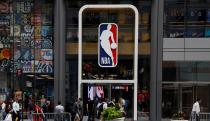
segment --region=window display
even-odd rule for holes
[[[36,60],[41,60],[52,61],[53,59],[53,54],[52,47],[53,49],[52,27],[53,29],[52,22],[52,12],[50,12],[52,6],[51,6],[47,4],[43,1],[35,0],[29,0],[27,1],[16,1],[13,3],[14,5],[11,15],[14,16],[14,21],[12,22],[11,31],[11,37],[15,36],[16,38],[15,39],[17,43],[14,43],[14,46],[16,46],[20,49],[14,49],[14,53],[18,55],[13,56],[16,60],[20,60],[21,64],[24,69],[23,73],[36,73],[36,72],[40,73],[42,72],[53,73],[52,68],[52,64],[50,61],[50,71],[43,71],[43,69],[39,70],[40,69],[34,70],[34,66]],[[44,5],[48,5],[49,7],[48,9],[42,9],[41,4],[45,3],[44,4]],[[22,43],[19,46],[18,42]],[[42,62],[40,63],[46,63],[44,62],[40,61]],[[35,49],[35,48],[39,48],[40,49]]]
[[[31,92],[32,88],[36,89],[38,85],[41,87],[46,84],[48,88],[52,88],[49,91],[47,96],[52,96],[53,92],[53,71],[54,73],[53,57],[53,1],[39,0],[1,0],[0,3],[0,73],[4,73],[3,74],[5,85],[1,85],[8,90],[7,97],[8,98],[10,92],[12,94],[14,90],[18,90]],[[22,76],[17,78],[17,70],[22,70]],[[48,76],[45,78],[40,78],[39,76],[44,74]],[[26,81],[31,82],[31,86],[27,86]],[[41,79],[46,81],[44,83],[39,81]],[[40,97],[36,94],[35,100]],[[32,92],[39,94],[36,90]]]
[[[204,28],[207,26],[209,26],[209,18],[210,13],[208,8],[207,6],[203,6],[204,1],[203,1],[199,3],[190,1],[186,1],[187,4],[183,4],[186,2],[165,2],[165,6],[164,29],[164,37],[169,38],[181,38],[185,37],[190,38],[195,38],[208,37],[208,29]],[[183,32],[179,32],[176,30],[179,30],[177,28]]]

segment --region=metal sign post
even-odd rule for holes
[[[138,68],[138,17],[139,14],[137,9],[135,6],[128,4],[115,5],[105,4],[101,5],[97,4],[98,5],[84,5],[79,11],[79,45],[78,52],[79,56],[78,69],[79,73],[78,74],[78,97],[81,97],[82,93],[82,87],[81,87],[83,83],[91,83],[104,84],[108,83],[115,84],[119,83],[132,84],[134,85],[134,90],[133,94],[134,98],[133,105],[134,108],[133,113],[134,115],[133,119],[136,120],[137,120],[137,90],[138,77],[137,79],[138,73],[137,74]],[[135,21],[133,30],[135,31],[134,38],[134,46],[133,44],[134,50],[134,63],[133,67],[134,73],[134,78],[131,80],[93,80],[82,79],[82,53],[83,55],[82,49],[82,45],[83,41],[82,36],[82,15],[85,10],[87,10],[88,9],[107,9],[111,10],[118,9],[131,9],[135,14]]]

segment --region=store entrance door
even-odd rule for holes
[[[82,88],[83,90],[83,113],[89,115],[93,115],[92,116],[92,117],[97,118],[97,107],[98,103],[105,101],[107,101],[108,107],[110,107],[109,103],[110,103],[112,99],[115,99],[115,105],[117,105],[117,104],[120,99],[124,99],[125,103],[124,107],[126,112],[126,118],[128,118],[132,119],[133,115],[133,101],[134,97],[133,90],[134,88],[132,84],[83,84]],[[92,111],[91,114],[90,113],[89,111]]]

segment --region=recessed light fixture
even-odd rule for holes
[[[29,77],[34,77],[34,75],[25,75]]]
[[[48,77],[50,75],[39,75],[42,77]]]
[[[47,79],[55,79],[52,77],[47,77]]]
[[[40,80],[45,78],[38,77],[35,79],[40,79]]]

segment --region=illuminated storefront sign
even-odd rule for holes
[[[98,62],[99,66],[104,67],[115,67],[117,65],[118,59],[118,52],[117,54],[118,46],[118,28],[117,24],[111,23],[103,23],[99,25],[98,30]]]

